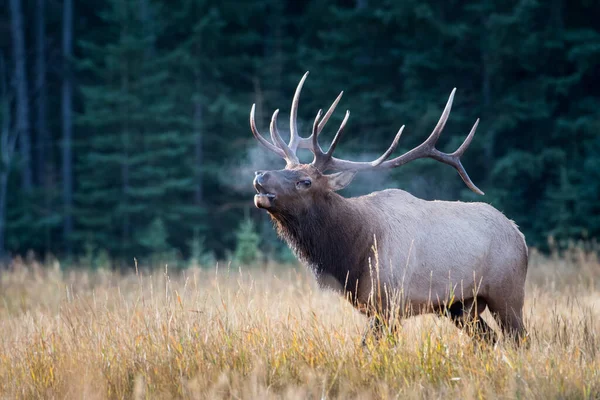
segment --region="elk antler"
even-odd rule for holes
[[[462,164],[460,158],[464,153],[470,144],[474,135],[480,119],[477,119],[466,139],[456,151],[450,154],[444,153],[435,148],[435,145],[440,136],[449,116],[456,89],[455,87],[451,93],[443,112],[436,126],[428,138],[423,143],[402,155],[392,159],[386,160],[396,147],[399,141],[402,131],[404,127],[401,128],[390,147],[380,158],[372,162],[357,162],[340,159],[333,157],[321,168],[325,169],[340,170],[363,170],[377,168],[394,168],[420,158],[432,158],[443,163],[450,165],[455,168],[467,186],[476,193],[483,195],[484,193],[474,185]]]
[[[299,136],[297,125],[297,113],[300,95],[304,82],[310,72],[306,72],[300,81],[297,87],[293,98],[290,115],[290,140],[287,146],[279,134],[277,127],[277,123],[278,109],[273,115],[270,128],[273,144],[264,138],[257,129],[255,119],[255,104],[253,104],[250,114],[250,124],[253,135],[259,143],[285,160],[288,167],[299,164],[299,160],[296,154],[298,148],[313,150],[313,138],[319,135],[333,113],[343,94],[342,90],[318,124],[316,135],[312,134],[308,137],[304,138]]]
[[[308,71],[300,81],[293,99],[290,120],[290,141],[287,146],[279,134],[276,123],[278,109],[273,115],[271,123],[271,135],[274,145],[262,137],[256,128],[254,118],[254,104],[251,110],[250,117],[250,124],[254,135],[260,143],[286,160],[287,165],[291,166],[299,164],[296,152],[298,147],[309,149],[314,155],[312,165],[323,172],[327,170],[351,170],[355,171],[382,168],[392,168],[400,166],[420,158],[432,158],[455,168],[465,183],[473,192],[483,195],[482,191],[474,185],[462,164],[460,158],[469,146],[474,136],[479,120],[477,119],[466,139],[456,151],[450,154],[444,153],[434,147],[439,138],[449,116],[456,89],[452,90],[443,112],[437,124],[431,134],[423,143],[402,155],[392,159],[387,160],[398,145],[404,126],[400,128],[389,148],[376,160],[369,162],[359,162],[335,158],[332,155],[342,134],[349,117],[348,110],[328,150],[324,153],[318,142],[318,136],[341,98],[343,92],[338,96],[321,120],[322,111],[320,110],[315,119],[311,135],[305,139],[299,136],[296,122],[299,97],[303,84],[308,74]]]

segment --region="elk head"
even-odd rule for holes
[[[250,111],[250,124],[253,135],[262,145],[285,160],[287,164],[283,170],[256,171],[254,185],[257,192],[254,200],[257,207],[267,209],[271,214],[290,213],[297,213],[309,208],[321,199],[325,199],[336,191],[342,189],[350,183],[357,171],[398,167],[416,159],[428,157],[452,166],[456,169],[467,186],[476,193],[483,194],[473,183],[461,163],[460,158],[470,144],[475,133],[479,120],[476,121],[465,141],[455,152],[448,154],[437,150],[435,146],[448,118],[456,89],[452,91],[442,114],[435,128],[426,141],[404,154],[392,159],[388,159],[398,145],[404,126],[401,127],[389,148],[376,160],[369,162],[356,162],[333,157],[333,153],[343,133],[350,114],[347,112],[328,150],[324,152],[318,142],[318,137],[342,97],[342,91],[325,114],[319,109],[312,126],[312,134],[308,137],[299,137],[297,123],[297,113],[300,94],[308,72],[299,81],[292,103],[290,117],[290,141],[286,144],[279,133],[277,126],[278,109],[273,114],[270,126],[271,142],[264,138],[257,129],[255,119],[255,104]],[[301,164],[296,154],[299,148],[309,149],[313,154],[315,159],[309,164]],[[331,174],[324,174],[328,171],[338,171]]]

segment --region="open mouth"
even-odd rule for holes
[[[255,196],[254,201],[256,207],[261,208],[268,209],[273,206],[273,202],[276,196],[275,194],[269,192],[261,185],[255,179],[254,186],[257,192]]]
[[[254,186],[257,192],[256,196],[265,197],[270,198],[268,199],[273,199],[276,197],[275,194],[271,193],[268,192],[260,183],[256,182],[254,182]]]
[[[274,194],[268,193],[259,193],[254,196],[263,197],[265,197],[270,199],[274,199],[276,196]]]

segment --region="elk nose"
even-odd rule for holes
[[[264,184],[265,176],[265,172],[263,171],[255,171],[255,174],[254,183],[260,185]]]

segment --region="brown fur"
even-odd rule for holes
[[[325,175],[311,165],[299,165],[279,171],[258,172],[255,185],[260,193],[268,193],[275,197],[267,198],[258,194],[255,200],[257,206],[266,209],[274,221],[278,232],[300,259],[312,269],[320,282],[331,286],[331,282],[351,295],[356,306],[363,311],[389,310],[393,299],[405,302],[413,313],[440,311],[451,305],[450,313],[457,326],[467,326],[469,321],[488,335],[489,328],[471,308],[476,297],[480,312],[488,306],[507,333],[517,336],[524,335],[522,311],[527,263],[527,248],[523,237],[514,224],[488,204],[420,200],[401,190],[387,190],[355,198],[344,198],[333,191],[350,182],[351,176]],[[306,179],[311,181],[310,188],[303,184]],[[401,293],[400,297],[391,296],[392,292]],[[376,277],[372,269],[377,266]]]
[[[372,227],[359,215],[357,219],[352,209],[343,198],[335,193],[331,192],[318,199],[312,208],[305,209],[298,214],[288,211],[270,213],[279,234],[289,245],[301,261],[310,266],[318,278],[332,277],[340,285],[356,297],[355,289],[362,272],[361,266],[368,265],[368,260],[371,255],[370,246],[376,227]]]

